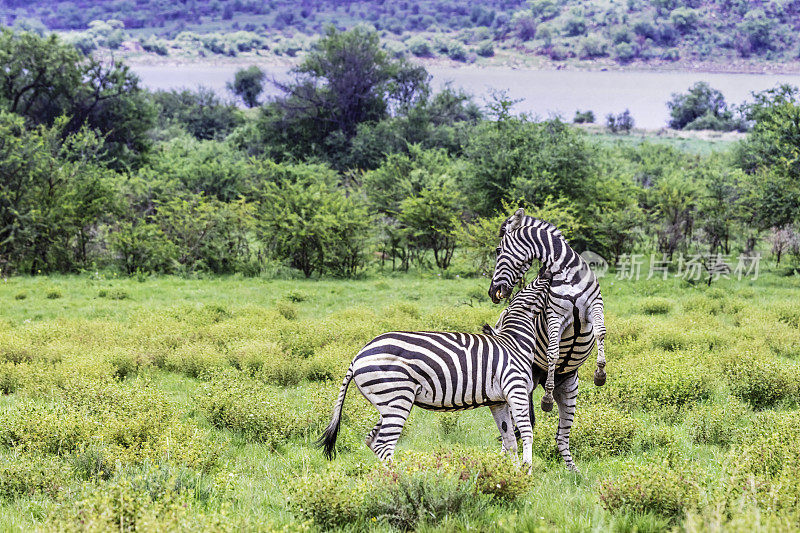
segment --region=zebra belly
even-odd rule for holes
[[[499,347],[485,336],[453,333],[417,332],[391,332],[377,337],[358,353],[353,363],[354,380],[364,396],[378,407],[378,403],[391,401],[398,397],[413,399],[413,403],[427,409],[438,410],[460,410],[505,402],[497,378],[498,363],[502,355]]]
[[[555,374],[561,374],[569,373],[580,367],[591,354],[595,341],[593,329],[590,324],[573,322],[563,331],[559,346],[559,356],[556,363]],[[547,347],[548,341],[546,324],[540,315],[535,319],[534,327],[537,337],[536,350],[534,356],[534,363],[542,370],[547,370]],[[576,324],[584,328],[575,335]]]

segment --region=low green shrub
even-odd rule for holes
[[[227,358],[220,352],[218,347],[212,344],[201,342],[182,345],[173,351],[167,353],[164,364],[164,368],[169,371],[178,372],[193,378],[213,376],[224,367],[227,366]]]
[[[308,300],[309,298],[308,294],[301,290],[294,289],[289,291],[285,296],[285,299],[291,302],[300,303]]]
[[[293,320],[297,318],[298,311],[296,306],[290,302],[284,301],[279,301],[274,305],[279,314],[288,320]]]
[[[27,293],[23,291],[16,293],[14,297],[15,300],[23,300],[27,298]]]
[[[672,308],[672,301],[666,298],[656,297],[648,297],[639,305],[642,313],[650,315],[657,315],[666,314],[670,312]]]
[[[609,406],[597,404],[578,407],[574,425],[571,431],[570,440],[571,450],[582,458],[593,458],[624,454],[630,451],[634,443],[637,431],[637,423],[634,418]]]
[[[40,495],[55,497],[68,485],[70,476],[69,466],[63,461],[56,457],[44,457],[23,452],[17,453],[0,455],[0,500],[12,501],[19,497],[42,496]]]
[[[723,362],[723,374],[732,394],[739,399],[746,402],[756,409],[761,409],[773,406],[783,401],[800,399],[800,365],[785,361],[781,361],[758,352],[742,350],[731,356]]]
[[[597,490],[598,496],[603,507],[611,512],[620,510],[641,513],[649,512],[667,517],[678,518],[697,506],[699,498],[699,488],[690,473],[678,470],[667,464],[640,464],[629,466],[623,473],[615,478],[603,480],[599,483]]]
[[[133,470],[121,472],[106,482],[84,484],[82,489],[74,498],[64,501],[53,507],[45,523],[44,531],[177,531],[181,530],[232,531],[237,530],[237,523],[226,515],[224,508],[214,509],[207,505],[212,489],[206,481],[197,473],[183,469],[175,469],[166,465],[146,465]]]
[[[47,299],[58,299],[62,297],[63,295],[61,291],[59,289],[55,288],[49,288],[51,289],[47,289],[45,294]]]
[[[748,411],[747,406],[735,400],[731,400],[723,404],[705,405],[697,405],[688,413],[687,424],[694,442],[698,444],[706,444],[720,446],[729,446],[735,439],[737,434],[746,423]]]
[[[337,465],[330,466],[321,472],[307,475],[293,481],[290,490],[290,501],[293,511],[324,529],[350,527],[365,528],[381,522],[403,530],[413,529],[423,524],[436,524],[448,517],[474,515],[482,511],[490,500],[513,501],[529,489],[531,478],[507,457],[496,453],[476,453],[472,450],[448,450],[427,453],[417,452],[399,453],[393,465],[374,463],[370,468],[360,464],[349,470]]]
[[[614,373],[609,373],[609,386],[601,389],[589,389],[598,397],[598,401],[607,401],[626,411],[668,409],[673,410],[709,399],[716,384],[713,373],[701,363],[699,354],[688,352],[674,352],[672,353],[652,353],[647,356],[633,360],[626,360],[615,367]]]

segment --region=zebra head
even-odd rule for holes
[[[518,292],[507,307],[502,312],[493,330],[496,334],[507,329],[515,322],[523,321],[523,323],[532,321],[534,317],[540,313],[544,307],[547,296],[547,291],[552,280],[552,274],[543,267],[542,267],[534,281]]]
[[[519,238],[520,231],[514,230],[504,234],[499,245],[496,250],[497,254],[496,264],[489,290],[489,294],[494,304],[498,303],[509,296],[514,286],[531,266],[533,259],[532,248]]]

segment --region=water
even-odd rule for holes
[[[667,102],[675,92],[685,92],[694,82],[705,81],[723,93],[728,103],[738,104],[748,99],[753,91],[761,91],[785,82],[800,87],[800,74],[742,74],[686,72],[610,71],[554,71],[520,70],[498,67],[482,68],[460,67],[429,67],[433,86],[438,89],[448,83],[466,90],[483,103],[495,91],[504,90],[510,98],[523,100],[512,109],[516,112],[526,112],[542,118],[558,115],[567,120],[571,120],[576,110],[593,110],[598,122],[603,122],[606,115],[629,109],[638,127],[654,129],[666,126],[668,119]],[[143,85],[151,89],[194,88],[203,85],[217,91],[220,95],[230,96],[224,87],[240,67],[195,65],[181,66],[140,66],[132,67],[141,76]],[[269,76],[286,80],[288,67],[262,66]],[[271,85],[267,94],[273,95],[278,93]]]

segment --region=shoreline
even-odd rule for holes
[[[597,60],[593,61],[571,60],[560,62],[551,61],[544,56],[532,55],[503,55],[487,59],[482,58],[473,62],[461,62],[443,58],[423,58],[413,57],[409,59],[412,63],[428,68],[463,69],[467,70],[498,69],[529,71],[621,72],[639,73],[644,72],[680,72],[718,74],[777,75],[800,75],[800,60],[787,63],[771,63],[747,61],[723,62],[713,61],[668,61],[664,60],[642,61],[633,61],[624,65],[611,61]],[[255,64],[277,67],[291,68],[303,61],[304,53],[291,58],[267,54],[241,55],[233,58],[222,56],[206,58],[192,57],[161,56],[147,53],[118,54],[98,53],[99,58],[113,60],[122,60],[130,66],[159,66],[180,68],[249,66]]]

